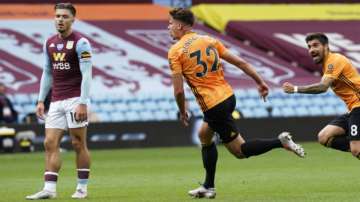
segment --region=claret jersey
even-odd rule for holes
[[[82,75],[80,69],[80,62],[91,60],[91,47],[89,41],[78,33],[72,32],[68,37],[64,38],[60,38],[58,34],[51,37],[47,40],[44,46],[44,50],[46,58],[45,68],[51,68],[51,72],[53,77],[52,88],[52,102],[69,98],[76,97],[80,97],[81,93],[81,89]]]

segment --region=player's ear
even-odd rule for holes
[[[325,44],[325,48],[329,51],[330,50],[329,45],[330,44]]]

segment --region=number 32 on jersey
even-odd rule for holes
[[[190,54],[190,58],[196,57],[197,65],[201,65],[203,69],[202,70],[202,71],[196,73],[196,76],[202,78],[200,77],[204,77],[207,73],[209,69],[208,70],[208,66],[211,66],[210,72],[213,72],[218,70],[218,54],[215,48],[211,46],[208,46],[205,51],[206,55],[206,57],[204,58],[202,58],[202,51],[200,50],[195,51]],[[212,64],[209,63],[213,60]]]

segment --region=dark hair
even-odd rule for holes
[[[175,8],[171,10],[170,9],[169,13],[172,17],[174,19],[186,24],[187,25],[193,26],[194,24],[195,19],[194,15],[191,10],[183,8]]]
[[[76,10],[74,6],[70,3],[57,3],[54,8],[54,10],[61,9],[65,9],[69,10],[74,17],[76,16]]]
[[[305,41],[306,39],[307,44],[310,41],[315,40],[315,39],[319,41],[320,43],[324,45],[327,44],[328,44],[328,37],[323,33],[311,33],[307,35]]]

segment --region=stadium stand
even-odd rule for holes
[[[79,19],[74,26],[75,30],[89,37],[94,50],[94,73],[91,111],[97,115],[101,121],[110,122],[177,120],[177,107],[172,93],[171,78],[167,58],[167,51],[173,42],[167,34],[167,14],[168,8],[152,4],[127,4],[105,5],[114,1],[106,1],[104,5],[78,4],[78,10],[87,9],[87,13],[79,12]],[[273,36],[275,32],[270,27],[280,24],[285,33],[292,27],[292,23],[273,21],[266,22],[262,21],[250,22],[234,19],[231,12],[220,25],[213,26],[214,19],[228,8],[222,4],[215,12],[213,5],[201,4],[192,8],[199,18],[209,25],[227,33],[221,34],[201,24],[196,25],[197,31],[220,38],[229,49],[251,63],[261,74],[265,78],[272,88],[267,102],[262,102],[252,82],[241,73],[228,64],[224,63],[224,67],[226,78],[234,88],[237,96],[237,108],[245,118],[290,117],[299,117],[341,114],[346,111],[344,104],[331,93],[313,96],[284,94],[280,88],[282,83],[286,81],[301,84],[317,81],[321,78],[300,65],[307,64],[299,55],[300,51],[303,55],[307,53],[303,47],[277,46],[278,41],[265,36]],[[0,7],[1,18],[0,23],[0,58],[1,78],[7,78],[4,83],[9,87],[10,98],[14,103],[16,110],[20,112],[19,121],[29,113],[34,112],[42,65],[42,44],[45,38],[54,33],[52,26],[52,5],[28,5],[27,9],[33,9],[33,13],[24,13],[17,4]],[[305,33],[313,29],[312,25],[321,27],[319,23],[330,23],[328,27],[343,26],[341,34],[354,42],[353,46],[355,49],[359,34],[353,30],[354,24],[336,22],[299,22],[300,27],[309,27],[298,32]],[[188,88],[189,108],[195,116],[201,116],[201,112]],[[282,56],[277,49],[281,50],[293,57]],[[357,9],[359,4],[352,4],[350,10]],[[134,3],[148,3],[153,1],[130,1]],[[97,13],[100,5],[106,12]],[[139,11],[146,11],[144,15],[138,15]],[[256,29],[266,25],[269,29]],[[111,9],[125,11],[115,13]],[[237,5],[231,5],[232,9],[237,9]],[[325,24],[321,30],[327,31]],[[12,3],[22,3],[20,1],[12,1]],[[270,49],[275,54],[268,54]],[[213,16],[203,15],[207,12]],[[352,56],[357,49],[351,52]],[[199,0],[192,3],[198,4]],[[259,16],[263,18],[268,16]]]

